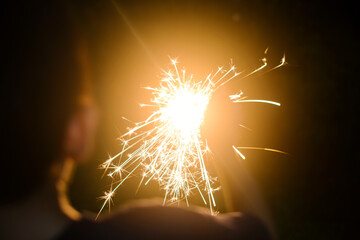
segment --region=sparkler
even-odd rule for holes
[[[106,205],[112,203],[112,197],[121,185],[132,175],[139,171],[141,175],[140,185],[146,185],[152,180],[156,180],[165,193],[164,201],[177,202],[184,200],[189,205],[188,197],[195,191],[199,193],[205,205],[209,206],[211,213],[216,204],[213,192],[219,189],[212,187],[217,180],[209,174],[206,167],[207,154],[211,151],[200,133],[200,127],[203,122],[206,108],[214,92],[227,83],[240,75],[233,64],[228,70],[221,67],[213,74],[209,74],[204,81],[195,81],[192,75],[188,75],[184,69],[180,71],[178,67],[178,63],[175,59],[171,59],[171,68],[163,73],[160,86],[156,88],[149,87],[145,88],[152,91],[153,97],[150,104],[141,104],[140,107],[150,107],[154,109],[151,114],[146,120],[134,123],[134,126],[119,138],[122,142],[122,150],[114,156],[110,157],[101,165],[109,177],[113,178],[112,188],[101,197],[104,201],[99,213],[103,210]],[[241,93],[228,96],[233,103],[259,102],[280,106],[280,103],[268,100],[248,99]],[[247,74],[238,78],[243,79],[267,67],[267,61],[263,57],[261,66]],[[245,147],[232,146],[235,152],[245,160],[245,156],[239,151]],[[286,64],[284,55],[279,65],[274,67],[270,71]],[[248,149],[258,149],[281,152],[273,149],[248,147]]]

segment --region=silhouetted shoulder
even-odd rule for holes
[[[111,214],[106,218],[101,220],[101,223],[111,228],[121,232],[122,239],[206,239],[250,239],[254,240],[261,239],[270,239],[269,233],[260,220],[250,215],[240,213],[220,214],[213,216],[209,214],[207,209],[198,208],[162,206],[160,203],[144,201],[145,202],[137,202],[126,205],[118,211]]]

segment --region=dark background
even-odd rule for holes
[[[231,58],[240,69],[252,69],[259,65],[265,49],[269,47],[268,58],[271,65],[275,67],[285,50],[288,66],[265,74],[259,74],[239,83],[237,90],[241,89],[251,98],[269,99],[281,102],[281,108],[255,105],[240,106],[244,113],[240,122],[253,129],[250,133],[244,130],[239,146],[271,147],[290,153],[286,155],[257,151],[247,151],[247,167],[256,179],[273,216],[280,239],[341,239],[350,232],[351,223],[357,223],[351,216],[356,216],[355,194],[357,189],[356,180],[358,154],[356,133],[358,128],[357,120],[359,88],[357,83],[357,31],[353,6],[325,1],[211,1],[116,1],[143,42],[138,41],[110,1],[78,3],[84,26],[89,37],[94,74],[95,91],[100,111],[100,120],[95,152],[90,163],[79,167],[71,188],[71,200],[80,211],[98,212],[102,202],[96,199],[108,188],[109,180],[101,177],[103,172],[96,167],[107,158],[107,153],[114,155],[120,150],[120,144],[115,139],[125,131],[128,124],[122,120],[121,115],[140,122],[148,112],[141,112],[138,103],[146,102],[152,96],[140,87],[157,85],[159,70],[157,66],[165,67],[169,64],[168,56],[177,57],[181,63],[200,78],[220,65],[227,65]],[[137,198],[162,196],[155,183],[148,188],[142,188],[136,196],[135,191],[139,179],[133,178],[119,190],[116,196],[114,209],[122,203]],[[224,210],[221,195],[217,194],[220,212]]]

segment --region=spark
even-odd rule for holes
[[[141,180],[136,192],[138,191],[141,185],[146,185],[152,180],[157,181],[164,193],[164,202],[178,202],[185,200],[188,205],[188,197],[196,192],[201,196],[205,205],[209,206],[212,214],[216,203],[213,193],[220,188],[214,186],[218,180],[207,172],[207,154],[212,152],[200,133],[200,128],[204,120],[204,114],[211,98],[216,90],[230,81],[241,75],[232,64],[228,70],[220,66],[215,73],[207,76],[204,81],[195,81],[192,75],[186,73],[185,68],[179,71],[177,59],[171,59],[171,68],[162,72],[162,77],[159,88],[148,87],[144,89],[150,90],[153,96],[150,104],[139,104],[142,108],[147,107],[152,109],[151,113],[145,121],[133,123],[135,125],[119,138],[122,144],[122,150],[113,157],[109,157],[101,166],[113,180],[110,190],[101,197],[104,201],[99,214],[106,205],[111,203],[113,194],[124,182],[128,177],[136,172],[140,171]],[[280,107],[280,103],[268,100],[248,99],[241,93],[230,95],[229,99],[235,103],[247,103],[251,102],[272,104]],[[268,64],[264,57],[261,66],[239,78],[243,79],[264,69]],[[244,148],[232,146],[234,151],[245,160],[245,156],[239,151]],[[274,149],[249,147],[248,149],[260,149],[269,151],[282,152]],[[271,69],[276,69],[286,63],[284,54],[281,64]],[[130,122],[127,118],[122,118]]]
[[[267,71],[271,71],[281,67],[287,64],[285,56],[285,53],[284,53],[279,65],[278,65],[274,67]]]
[[[238,100],[240,99],[233,101],[235,102],[253,102],[262,103],[266,103],[274,105],[280,106],[280,103],[272,101],[266,100]]]
[[[288,154],[286,152],[275,149],[269,148],[252,147],[236,147],[236,149],[245,149],[250,150],[248,149],[252,150],[250,149],[257,150],[261,150],[275,152],[284,154]]]
[[[241,158],[245,160],[247,158],[238,150],[242,149],[251,150],[261,150],[273,152],[285,154],[287,154],[286,152],[275,149],[269,148],[252,147],[238,147],[232,146],[234,150]]]

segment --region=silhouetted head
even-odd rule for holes
[[[88,119],[87,106],[90,101],[90,85],[86,52],[86,47],[79,29],[72,6],[64,1],[25,1],[21,3],[5,3],[2,9],[1,19],[2,43],[1,57],[3,61],[1,75],[1,109],[3,122],[1,126],[2,147],[1,156],[1,189],[2,195],[1,202],[12,202],[23,199],[48,182],[53,176],[52,166],[66,158],[70,157],[77,160],[84,158],[88,150],[91,124]]]

